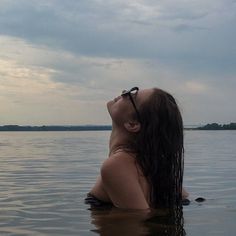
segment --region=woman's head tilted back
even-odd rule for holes
[[[137,135],[135,143],[135,148],[138,153],[137,158],[138,163],[142,169],[144,174],[150,182],[151,188],[150,198],[153,207],[172,207],[181,204],[182,193],[183,165],[183,124],[180,112],[175,100],[172,95],[158,88],[154,88],[152,94],[144,103],[140,105],[139,109],[141,121],[141,127]]]
[[[130,141],[127,146],[133,150],[136,154],[136,160],[150,184],[151,189],[150,196],[152,207],[172,207],[180,205],[182,196],[181,193],[182,189],[183,171],[183,126],[181,114],[173,96],[166,92],[158,88],[139,90],[136,86],[129,91],[125,91],[119,96],[107,104],[108,110],[115,125],[125,129],[130,136]]]

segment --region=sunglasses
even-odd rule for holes
[[[138,120],[141,121],[141,117],[136,105],[135,104],[133,97],[135,97],[137,94],[139,90],[139,88],[138,87],[134,87],[129,90],[123,90],[121,94],[122,97],[129,97],[130,100],[135,110]]]

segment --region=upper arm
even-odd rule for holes
[[[133,209],[148,209],[149,207],[142,190],[138,180],[137,171],[135,165],[130,161],[126,158],[131,158],[123,156],[109,157],[103,164],[101,171],[101,175],[104,188],[109,197],[115,206],[120,208]]]

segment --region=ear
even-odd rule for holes
[[[141,127],[141,124],[137,121],[129,121],[124,123],[124,127],[125,127],[127,131],[134,133],[135,133],[139,131]]]

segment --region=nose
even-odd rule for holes
[[[126,90],[122,90],[122,94],[126,93],[128,91]]]

